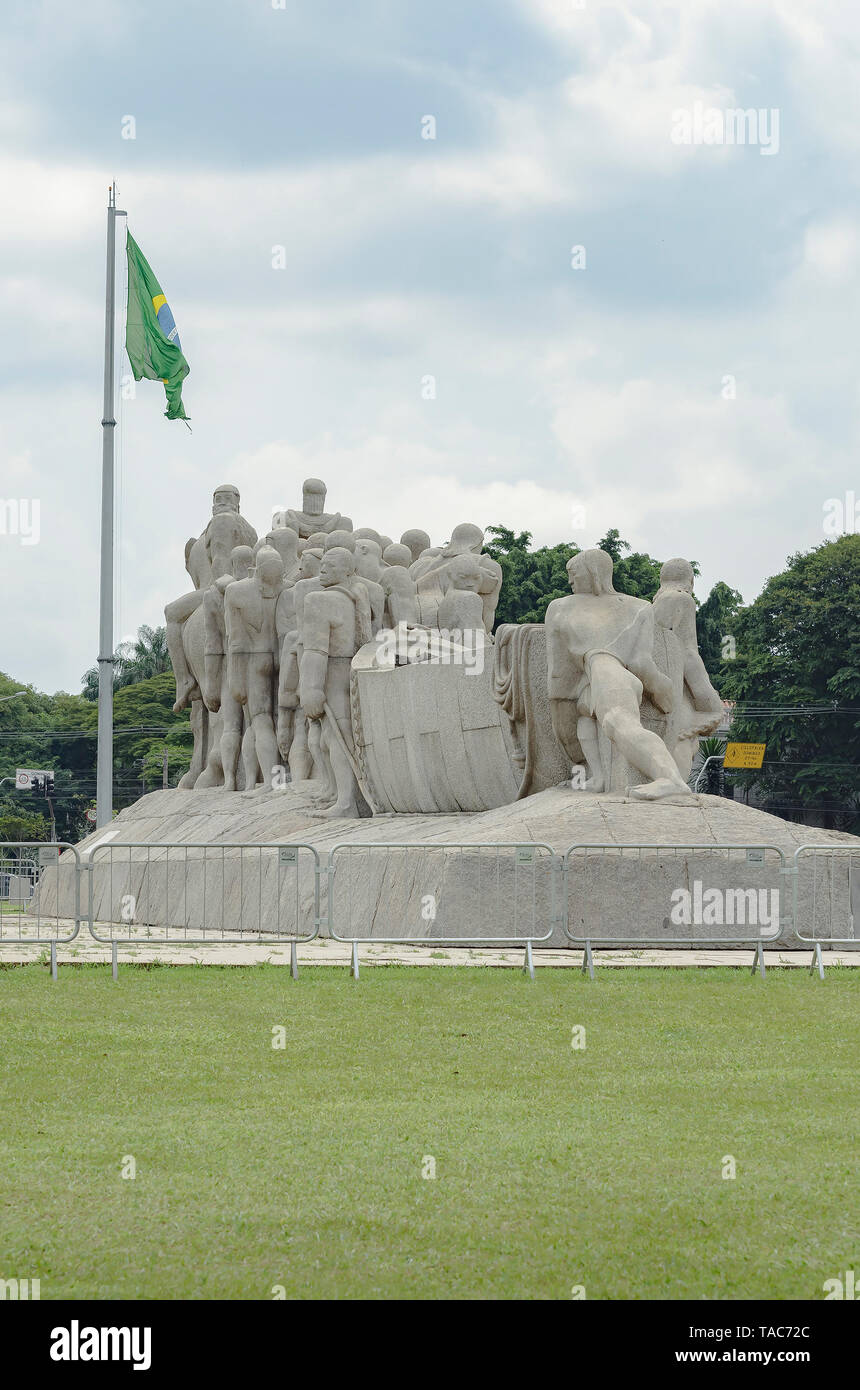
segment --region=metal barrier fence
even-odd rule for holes
[[[748,945],[756,947],[752,968],[764,976],[763,943],[779,936],[786,923],[780,921],[780,904],[785,904],[786,867],[783,852],[773,845],[661,845],[573,844],[563,854],[563,874],[565,910],[564,932],[570,941],[583,947],[583,969],[594,979],[593,949],[597,947],[640,946],[677,947]],[[617,860],[608,895],[605,891],[604,870],[610,856]]]
[[[327,922],[332,938],[352,944],[351,974],[358,979],[358,945],[363,942],[433,945],[507,945],[524,949],[524,971],[534,979],[532,945],[547,940],[561,920],[557,885],[561,863],[548,844],[450,844],[412,843],[399,845],[382,843],[340,843],[331,850],[328,869]],[[490,932],[481,929],[483,921],[491,924]]]
[[[860,846],[802,844],[787,867],[783,851],[773,845],[628,845],[576,843],[559,856],[547,844],[339,843],[323,868],[317,851],[309,844],[127,845],[109,843],[107,838],[83,851],[68,843],[0,842],[0,944],[50,947],[52,977],[57,978],[56,946],[76,939],[85,920],[93,939],[111,946],[114,979],[119,945],[290,944],[292,977],[297,978],[297,945],[315,939],[324,923],[335,940],[351,944],[351,973],[358,979],[358,947],[363,943],[515,947],[524,950],[524,970],[534,979],[532,948],[557,933],[584,950],[582,968],[594,979],[594,950],[625,946],[641,947],[754,946],[753,969],[764,975],[763,946],[792,928],[796,940],[814,948],[811,969],[824,976],[822,947],[860,946]]]
[[[273,944],[290,942],[292,977],[297,978],[296,946],[318,936],[320,921],[320,884],[319,857],[314,847],[304,844],[244,844],[116,845],[111,843],[92,846],[84,866],[88,876],[88,925],[94,939],[111,945],[113,968],[116,975],[117,946],[156,941],[172,945],[207,945],[216,942],[239,944]]]
[[[49,947],[52,978],[57,979],[56,947],[58,943],[67,944],[78,936],[81,924],[81,860],[77,849],[69,843],[21,842],[0,842],[0,945],[45,945]],[[66,912],[60,912],[61,884],[67,891]],[[55,906],[52,911],[45,899],[54,890]]]
[[[794,896],[793,919],[795,934],[799,940],[813,947],[813,956],[809,971],[817,971],[820,979],[824,978],[822,946],[860,946],[860,848],[842,845],[802,845],[795,851],[791,870],[794,880]]]

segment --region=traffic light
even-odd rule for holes
[[[36,795],[43,796],[48,796],[54,794],[54,776],[52,772],[46,772],[34,776],[31,781],[31,789]]]

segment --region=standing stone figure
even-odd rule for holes
[[[410,528],[401,535],[400,544],[407,546],[411,551],[412,563],[417,562],[424,552],[431,548],[431,542],[429,534],[421,528]]]
[[[200,698],[198,683],[189,666],[183,643],[183,628],[188,619],[203,601],[203,593],[215,580],[230,573],[230,556],[235,547],[243,545],[253,546],[257,540],[257,532],[239,513],[240,498],[238,490],[232,483],[216,488],[213,497],[212,517],[201,536],[186,543],[186,567],[194,584],[194,590],[169,603],[165,609],[167,643],[176,683],[177,698],[173,710],[178,713],[191,699]]]
[[[305,596],[310,591],[320,588],[319,575],[322,552],[315,549],[304,549],[300,559],[299,577],[292,589],[295,627],[285,635],[282,642],[278,692],[278,714],[277,737],[279,749],[290,770],[293,782],[310,779],[313,770],[312,755],[309,749],[307,723],[304,713],[299,706],[299,670],[302,651],[301,634]]]
[[[228,585],[225,594],[225,617],[228,645],[228,667],[230,691],[237,704],[246,707],[249,731],[243,743],[242,753],[247,793],[256,785],[258,764],[266,787],[271,789],[273,774],[279,763],[274,717],[275,695],[279,656],[276,625],[276,609],[283,586],[283,564],[280,554],[274,548],[264,547],[257,551],[253,576]]]
[[[330,767],[336,789],[336,801],[324,814],[331,817],[357,817],[359,813],[359,791],[351,759],[355,755],[350,708],[350,667],[353,656],[371,637],[371,615],[367,587],[355,575],[355,558],[346,548],[336,547],[324,552],[320,568],[320,590],[308,592],[305,598],[301,633],[300,702],[308,718],[321,724],[321,745],[323,754]]]
[[[577,762],[580,748],[590,774],[585,789],[601,792],[609,785],[608,769],[602,764],[598,734],[601,730],[627,762],[649,780],[646,784],[630,788],[630,796],[651,801],[669,795],[692,795],[667,748],[658,735],[641,727],[640,708],[644,688],[661,711],[671,711],[673,696],[672,681],[659,671],[654,661],[654,610],[648,602],[613,590],[611,557],[599,548],[582,552],[568,561],[567,570],[573,595],[551,601],[546,614],[548,684],[553,730],[573,762]]]
[[[221,719],[220,735],[212,740],[206,767],[194,786],[203,787],[222,785],[225,790],[235,791],[237,787],[237,771],[243,731],[244,709],[231,693],[226,660],[227,646],[224,597],[228,585],[247,579],[254,566],[255,556],[251,546],[235,547],[230,557],[231,573],[218,579],[206,590],[203,601],[204,623],[204,672],[203,697],[207,708]]]
[[[277,550],[281,555],[283,563],[285,584],[293,584],[298,577],[299,567],[298,547],[299,539],[297,532],[289,527],[277,527],[272,529],[258,545],[265,544]]]

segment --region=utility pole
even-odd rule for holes
[[[102,426],[103,437],[101,516],[100,606],[97,765],[97,827],[104,825],[112,820],[113,762],[113,642],[114,488],[115,406],[114,373],[115,341],[115,229],[116,217],[126,215],[116,208],[116,182],[110,187],[107,214],[107,240],[104,386]]]
[[[169,751],[167,746],[165,745],[163,749],[162,766],[162,789],[168,789],[168,769]]]

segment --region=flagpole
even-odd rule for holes
[[[107,214],[107,246],[104,374],[101,521],[100,616],[98,669],[97,804],[96,826],[100,827],[112,821],[113,765],[113,635],[114,499],[115,392],[114,385],[115,333],[115,252],[116,188],[115,182],[110,187]]]

